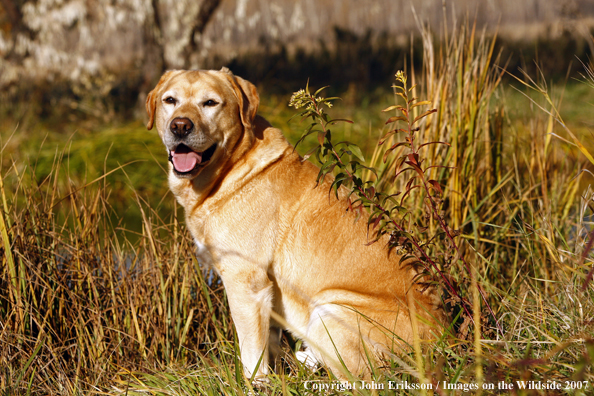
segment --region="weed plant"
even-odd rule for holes
[[[430,32],[423,33],[423,65],[397,77],[392,115],[370,160],[365,163],[363,152],[351,143],[337,144],[333,133],[337,119],[327,115],[329,99],[313,94],[313,114],[322,124],[310,155],[323,163],[320,177],[334,177],[335,188],[352,183],[352,210],[367,208],[369,229],[387,233],[403,252],[414,256],[432,282],[441,285],[452,322],[443,339],[416,347],[387,361],[373,373],[376,383],[430,383],[439,395],[459,394],[473,385],[494,384],[482,394],[508,393],[498,383],[513,384],[516,394],[588,394],[592,392],[594,348],[594,299],[592,239],[593,191],[587,186],[590,145],[564,124],[542,78],[520,80],[540,96],[526,101],[545,110],[518,123],[510,122],[508,105],[502,98],[503,69],[499,67],[494,43],[468,27],[452,32],[437,50]],[[195,259],[191,239],[175,209],[166,218],[142,200],[142,190],[131,193],[141,220],[134,237],[121,223],[121,214],[110,202],[113,185],[107,182],[112,170],[134,180],[123,163],[106,165],[101,175],[84,179],[71,177],[75,169],[61,153],[46,172],[4,160],[0,176],[0,394],[67,394],[244,395],[254,391],[243,377],[223,288]],[[309,388],[315,383],[333,383],[332,375],[324,369],[312,373],[295,360],[293,352],[301,344],[284,336],[284,356],[265,391],[270,394],[294,395],[317,394]],[[518,390],[517,381],[558,382],[568,390]],[[586,65],[584,79],[592,85],[591,65]],[[403,389],[382,391],[378,394],[410,394]],[[354,394],[336,389],[327,394]],[[363,389],[358,394],[379,393]]]

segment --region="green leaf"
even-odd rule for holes
[[[325,86],[320,88],[311,96],[316,97],[317,97],[319,93],[323,91],[325,89],[329,87],[330,86]]]
[[[353,121],[346,119],[331,119],[328,124],[331,125],[335,124],[339,122],[344,122],[352,124],[354,123]]]
[[[331,187],[333,190],[334,188],[336,198],[339,199],[338,190],[342,184],[343,180],[339,180],[335,179],[332,184]]]
[[[320,146],[318,145],[308,151],[303,157],[303,159],[304,161],[308,159],[312,154],[320,149]]]
[[[370,171],[376,175],[377,177],[377,171],[375,168],[361,164],[361,163],[355,161],[351,161],[350,164],[356,164],[356,167],[360,169],[364,169]],[[365,183],[373,183],[372,181],[368,181]]]
[[[322,172],[323,170],[324,174],[328,174],[331,173],[336,166],[338,164],[335,162],[327,162],[322,165],[321,170]]]
[[[361,150],[357,145],[351,144],[349,147],[353,154],[354,155],[363,162],[365,162],[365,160]]]

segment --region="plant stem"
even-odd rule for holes
[[[467,307],[469,303],[466,301],[458,294],[453,286],[438,267],[437,265],[428,255],[414,239],[410,239],[416,249],[431,265],[437,273],[439,273],[444,282],[446,283],[452,294],[459,298],[468,317],[473,318]],[[401,232],[407,231],[391,217],[388,212],[381,204],[374,202],[373,197],[369,197],[366,191],[360,186],[356,186],[359,193],[369,201],[387,217],[392,225]],[[331,142],[328,142],[332,149],[332,153],[338,162],[347,174],[351,181],[355,177],[347,168],[335,149]],[[324,136],[328,131],[326,127],[329,122],[323,120],[318,104],[314,99],[314,104],[315,112],[322,121],[320,123]],[[407,105],[407,112],[408,110],[408,103]]]

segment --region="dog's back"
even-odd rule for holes
[[[357,220],[356,214],[348,209],[346,189],[339,189],[339,200],[330,189],[331,175],[320,186],[315,183],[319,170],[315,165],[301,159],[286,142],[287,147],[282,157],[261,174],[261,183],[271,186],[269,204],[275,207],[276,228],[274,250],[269,271],[275,282],[274,306],[278,314],[285,318],[291,330],[312,344],[314,354],[337,372],[335,348],[349,370],[354,374],[364,372],[367,367],[367,359],[362,342],[377,355],[392,349],[412,345],[413,332],[409,310],[409,296],[414,301],[419,318],[419,336],[424,339],[437,336],[441,331],[439,325],[444,322],[444,315],[437,290],[414,284],[415,271],[392,250],[387,249],[387,236],[372,244],[372,231],[368,230],[366,213]],[[282,133],[261,120],[256,124],[263,129],[262,135],[273,137]]]

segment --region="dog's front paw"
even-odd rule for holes
[[[299,351],[295,353],[296,357],[300,362],[311,370],[314,371],[318,368],[319,362],[313,353],[313,352],[310,348],[306,348],[305,351]]]

